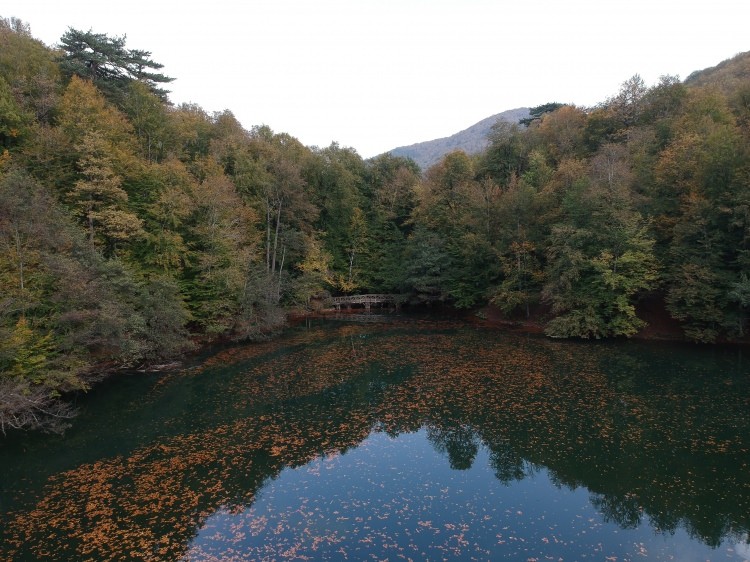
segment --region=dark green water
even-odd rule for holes
[[[750,556],[750,361],[740,350],[636,343],[569,343],[457,323],[410,319],[366,324],[321,322],[299,326],[277,341],[219,351],[193,367],[171,373],[117,377],[80,400],[82,412],[65,436],[14,437],[0,444],[0,560],[618,560],[747,560]]]

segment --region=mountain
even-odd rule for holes
[[[388,152],[395,156],[411,157],[424,172],[448,153],[455,150],[462,150],[469,154],[475,154],[485,149],[488,143],[487,137],[493,126],[499,119],[515,123],[529,116],[529,108],[518,108],[500,113],[487,118],[464,130],[447,137],[395,148]],[[689,86],[710,86],[716,88],[731,97],[750,80],[750,51],[737,54],[737,55],[715,66],[694,72],[685,79],[684,83]]]
[[[529,108],[517,108],[488,117],[466,129],[448,137],[432,140],[396,148],[390,151],[392,155],[412,158],[420,167],[424,171],[440,160],[446,154],[455,150],[462,150],[469,154],[478,153],[485,149],[488,143],[487,137],[493,125],[500,120],[516,123],[520,120],[529,117]]]
[[[710,86],[719,88],[726,95],[732,95],[744,85],[746,86],[750,80],[750,51],[746,52],[740,53],[730,59],[728,59],[713,67],[694,72],[687,77],[685,84],[691,86]]]

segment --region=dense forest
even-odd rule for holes
[[[170,80],[148,51],[127,48],[125,39],[70,28],[53,49],[34,38],[26,22],[0,19],[0,429],[54,427],[70,413],[60,395],[89,386],[104,370],[158,364],[192,348],[196,337],[247,340],[267,337],[283,326],[287,311],[313,308],[329,295],[363,292],[397,293],[414,302],[443,302],[465,309],[491,303],[510,317],[541,317],[549,336],[591,338],[634,335],[644,324],[636,312],[643,298],[659,301],[693,341],[708,342],[745,336],[750,307],[750,53],[681,81],[668,75],[649,88],[638,75],[624,82],[620,91],[592,109],[556,103],[533,108],[530,118],[519,124],[497,123],[486,151],[474,157],[455,151],[424,172],[408,159],[385,155],[364,161],[351,147],[306,147],[292,136],[261,125],[246,131],[229,110],[210,115],[197,105],[172,105],[167,97]]]

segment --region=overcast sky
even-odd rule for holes
[[[692,71],[712,66],[750,48],[750,0],[283,0],[215,0],[207,2],[68,0],[1,0],[0,17],[15,16],[28,23],[34,36],[53,47],[68,27],[127,37],[127,48],[150,50],[154,60],[165,65],[163,72],[177,79],[169,86],[173,103],[194,102],[209,112],[230,109],[246,128],[261,124],[292,135],[308,146],[328,146],[332,141],[354,148],[366,158],[396,147],[450,135],[486,117],[510,109],[554,101],[591,106],[617,93],[620,84],[638,72],[650,86],[665,74],[687,77]]]

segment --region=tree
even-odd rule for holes
[[[510,242],[507,253],[501,257],[501,265],[503,276],[503,281],[494,291],[491,301],[507,314],[511,313],[518,308],[523,308],[527,320],[530,316],[530,306],[538,291],[543,275],[541,271],[539,261],[535,256],[536,246],[528,240]]]
[[[411,218],[416,202],[415,191],[420,179],[420,171],[413,161],[385,154],[366,162],[365,178],[362,187],[362,207],[366,217],[369,231],[367,254],[368,259],[361,272],[363,281],[370,290],[377,292],[399,292],[404,290],[404,254],[407,243],[407,239],[413,228]]]
[[[128,195],[121,187],[122,179],[115,174],[109,152],[109,146],[99,134],[91,133],[84,138],[79,150],[82,156],[79,162],[82,177],[75,184],[68,196],[81,217],[86,221],[89,234],[89,241],[93,244],[96,238],[104,244],[108,253],[114,253],[120,245],[143,235],[143,221],[127,208]]]
[[[42,253],[56,248],[54,231],[49,221],[56,215],[51,210],[53,206],[51,199],[38,184],[22,172],[15,170],[0,177],[0,284],[3,288],[2,311],[14,318],[24,316],[38,305],[43,291],[38,283],[42,266]]]
[[[71,343],[86,341],[94,346],[104,341],[103,318],[122,331],[109,343],[112,348],[124,349],[129,338],[127,328],[139,316],[131,310],[120,313],[114,303],[118,301],[111,291],[101,290],[114,279],[102,271],[100,255],[91,254],[68,217],[43,187],[17,169],[0,178],[0,284],[4,289],[0,302],[0,428],[42,428],[59,430],[73,411],[58,399],[60,393],[87,386],[83,375],[90,363],[86,354],[92,349]],[[99,307],[108,307],[106,313],[99,318],[94,311]],[[105,361],[109,358],[100,353],[97,358]]]
[[[529,117],[519,120],[519,124],[528,126],[535,122],[538,122],[545,114],[553,112],[561,108],[564,104],[556,102],[550,102],[539,106],[533,107],[529,109]]]
[[[95,33],[91,30],[85,32],[71,28],[60,39],[60,47],[64,53],[59,64],[67,77],[78,76],[92,81],[105,95],[116,103],[120,104],[131,81],[138,81],[146,85],[153,94],[166,102],[168,92],[158,86],[175,80],[155,71],[164,67],[151,59],[151,52],[137,49],[130,50],[125,47],[126,40],[125,36],[111,38],[104,34]]]
[[[497,219],[500,225],[496,251],[501,269],[502,282],[490,290],[492,303],[498,306],[506,313],[510,313],[519,308],[523,309],[527,319],[530,315],[531,302],[537,300],[543,278],[540,233],[537,214],[538,208],[538,195],[535,189],[524,180],[513,180],[506,191],[499,196],[497,206]]]
[[[0,74],[6,81],[19,108],[33,119],[40,123],[48,124],[51,118],[58,99],[60,87],[60,72],[55,60],[55,54],[41,42],[33,38],[28,25],[15,18],[7,19],[0,17]]]
[[[342,147],[333,142],[329,147],[314,151],[313,158],[303,172],[307,183],[312,201],[320,211],[315,220],[315,228],[323,237],[325,248],[332,258],[332,267],[340,281],[340,290],[350,292],[356,288],[360,279],[354,280],[355,264],[358,271],[360,265],[367,265],[366,260],[360,260],[360,256],[366,251],[366,233],[368,229],[363,212],[364,201],[363,196],[365,176],[365,167],[361,158],[353,149]]]
[[[463,192],[466,185],[474,180],[474,166],[469,156],[464,151],[455,151],[444,156],[442,160],[429,169],[425,175],[425,180],[417,187],[418,203],[416,214],[418,219],[436,229],[448,229],[455,225],[463,202]]]
[[[405,281],[408,287],[414,291],[418,297],[429,302],[446,300],[448,293],[445,283],[446,275],[453,265],[451,258],[445,248],[446,244],[441,235],[418,224],[409,238],[405,254]]]
[[[624,127],[629,127],[635,124],[641,116],[644,104],[644,99],[648,91],[644,81],[639,74],[636,74],[621,84],[621,88],[616,96],[607,102]]]
[[[253,157],[252,169],[259,171],[257,177],[248,183],[247,195],[257,210],[263,230],[265,262],[265,269],[270,278],[275,279],[277,301],[281,296],[284,271],[294,270],[296,264],[301,261],[307,248],[306,241],[314,230],[313,225],[319,209],[311,202],[304,171],[310,152],[296,139],[286,134],[274,134],[269,128],[257,128],[251,134]]]
[[[652,288],[657,280],[656,263],[653,254],[653,241],[649,238],[639,217],[635,216],[617,226],[618,234],[622,239],[617,250],[604,240],[599,240],[591,230],[562,225],[553,229],[548,256],[547,282],[542,295],[552,306],[552,312],[557,315],[547,326],[546,334],[556,337],[567,337],[598,338],[610,336],[630,336],[645,324],[636,316],[633,300],[639,292]]]
[[[745,325],[748,320],[748,311],[750,311],[750,278],[744,271],[740,275],[740,279],[732,284],[731,289],[728,295],[730,302],[735,303],[737,307],[736,320],[736,331],[740,338],[745,335]]]
[[[189,219],[196,211],[194,192],[196,181],[181,161],[173,158],[159,164],[151,164],[146,173],[152,175],[150,197],[150,201],[146,202],[140,215],[144,221],[145,236],[141,247],[135,250],[139,253],[135,256],[143,268],[153,268],[160,273],[179,278],[185,266],[191,262],[192,255],[185,241],[189,228]]]
[[[8,85],[4,78],[0,75],[0,154],[5,153],[19,143],[23,134],[24,129],[28,120],[17,105]]]
[[[353,211],[348,226],[348,242],[346,246],[346,250],[348,255],[348,269],[346,277],[346,288],[345,292],[349,292],[358,286],[358,280],[359,276],[354,264],[356,263],[358,269],[360,260],[366,264],[367,259],[362,259],[362,254],[365,254],[368,246],[367,240],[369,236],[367,226],[364,215],[361,209],[357,207]]]
[[[372,212],[382,216],[385,220],[392,221],[400,228],[406,228],[411,213],[415,205],[415,188],[420,179],[421,173],[416,163],[412,160],[393,156],[387,153],[366,162],[366,173],[363,191],[366,200],[372,207]]]
[[[481,157],[478,170],[480,176],[488,176],[501,185],[507,184],[511,177],[521,175],[525,170],[527,151],[523,129],[516,124],[505,121],[498,121],[492,128],[489,138],[490,144]]]
[[[222,173],[219,165],[212,158],[202,162],[204,179],[193,187],[194,212],[190,218],[190,226],[186,240],[191,250],[192,262],[185,272],[189,284],[186,290],[187,304],[193,315],[207,333],[214,335],[230,332],[242,305],[243,291],[247,288],[248,276],[253,274],[253,266],[259,266],[257,227],[257,214],[243,203],[230,179]],[[278,303],[278,285],[267,285],[268,298],[275,296]]]
[[[571,105],[565,105],[554,111],[543,115],[537,131],[535,131],[553,162],[558,163],[565,159],[579,157],[583,155],[585,127],[588,121],[586,113],[581,109]]]
[[[457,306],[465,307],[472,306],[482,297],[487,287],[487,264],[491,262],[491,247],[482,229],[482,219],[475,223],[476,215],[482,215],[482,210],[474,210],[469,202],[476,198],[481,205],[481,197],[471,196],[478,191],[474,177],[474,164],[469,156],[460,150],[449,154],[427,171],[426,178],[417,188],[418,205],[414,213],[415,229],[409,241],[410,246],[421,239],[438,245],[433,248],[408,251],[417,253],[410,269],[415,269],[407,278],[418,283],[413,286],[421,293],[428,292],[429,298],[451,298]]]
[[[141,82],[133,81],[128,86],[123,102],[123,109],[133,127],[140,149],[141,156],[150,162],[154,161],[158,162],[165,156],[169,143],[173,134],[169,126],[169,120],[164,103],[157,95],[150,91],[146,85]]]
[[[612,161],[613,156],[605,149],[602,163],[592,165],[588,182],[580,184],[566,195],[563,205],[566,210],[563,221],[552,228],[547,248],[546,281],[542,294],[556,316],[548,325],[546,331],[550,336],[594,338],[632,335],[645,324],[635,315],[634,299],[642,292],[653,288],[658,280],[656,259],[653,252],[654,242],[648,231],[647,224],[639,213],[633,210],[629,191],[624,189],[606,163]]]
[[[655,173],[658,195],[668,203],[661,203],[662,214],[658,218],[667,250],[666,299],[668,309],[673,316],[681,321],[688,337],[700,341],[711,341],[728,332],[734,335],[742,331],[743,304],[737,311],[736,287],[747,267],[750,221],[747,210],[750,193],[746,179],[747,147],[725,98],[711,90],[692,90],[683,103],[683,112],[674,124],[674,138],[660,154]]]
[[[664,75],[659,78],[659,82],[654,86],[648,89],[642,99],[644,121],[653,123],[657,123],[662,120],[675,118],[679,113],[682,107],[683,101],[687,93],[687,88],[680,80],[678,76]]]
[[[9,377],[32,384],[39,384],[43,382],[49,369],[49,355],[54,352],[50,334],[41,335],[32,330],[25,315],[21,315],[9,337],[4,342],[0,351],[0,371],[5,377]]]
[[[195,104],[182,104],[169,113],[170,121],[169,128],[174,135],[174,139],[176,156],[186,163],[198,162],[210,155],[210,147],[216,131],[211,117],[199,106]],[[195,173],[200,169],[196,168]]]
[[[60,103],[57,124],[65,134],[70,145],[75,146],[82,141],[86,134],[94,132],[110,143],[112,151],[127,150],[132,146],[132,126],[125,116],[108,102],[90,81],[76,77],[72,78],[65,90]]]

